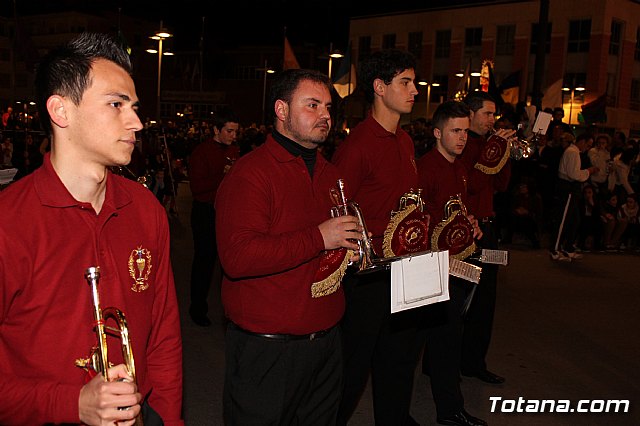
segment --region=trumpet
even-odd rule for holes
[[[517,137],[514,133],[514,135],[506,140],[508,144],[510,153],[509,157],[514,160],[519,160],[523,158],[529,158],[533,154],[535,150],[538,137],[538,134],[535,134],[531,140],[526,140],[528,139]],[[497,130],[495,128],[491,128],[487,134],[487,138],[495,134]]]
[[[361,237],[358,241],[358,253],[360,258],[356,265],[358,268],[358,274],[372,272],[385,267],[375,260],[380,260],[375,251],[360,208],[356,202],[347,200],[345,193],[345,185],[343,179],[338,179],[336,188],[331,188],[331,195],[336,205],[331,208],[331,216],[335,217],[353,214],[358,220],[359,224],[362,228]]]
[[[89,357],[86,359],[76,360],[76,365],[86,369],[90,368],[97,373],[101,373],[105,381],[110,381],[108,373],[108,368],[113,365],[109,363],[108,356],[107,336],[110,335],[120,338],[122,354],[126,368],[134,381],[136,377],[134,356],[126,318],[123,312],[116,308],[112,307],[101,309],[98,288],[100,273],[100,268],[97,266],[92,266],[87,269],[85,273],[85,278],[90,286],[92,293],[92,299],[95,328],[98,344],[92,348]],[[140,414],[136,419],[135,425],[140,426],[144,425]],[[114,319],[116,326],[107,325],[108,319]]]

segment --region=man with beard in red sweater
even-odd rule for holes
[[[342,381],[342,357],[340,332],[337,326],[344,312],[344,296],[340,281],[350,254],[346,250],[341,254],[343,267],[337,275],[317,279],[324,253],[337,249],[358,249],[356,242],[362,232],[356,217],[348,215],[330,218],[332,203],[331,192],[340,177],[336,168],[325,160],[317,148],[327,139],[331,126],[331,83],[327,76],[316,71],[292,69],[279,74],[272,83],[270,101],[274,115],[274,129],[264,144],[239,159],[224,178],[216,198],[216,226],[220,259],[225,273],[222,285],[222,301],[229,323],[226,336],[226,371],[223,398],[225,424],[236,425],[259,424],[335,424]]]

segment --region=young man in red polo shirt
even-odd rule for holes
[[[464,304],[472,285],[462,279],[450,276],[449,281],[450,300],[425,307],[425,319],[423,324],[426,328],[427,338],[423,360],[424,370],[429,373],[432,392],[436,407],[438,424],[447,425],[483,426],[487,423],[470,415],[464,410],[464,403],[459,380],[462,334],[462,313]],[[445,206],[451,197],[459,195],[463,204],[467,203],[467,173],[465,165],[458,158],[466,145],[470,111],[465,103],[454,101],[447,101],[437,107],[433,117],[434,135],[436,139],[436,146],[417,161],[419,181],[423,199],[432,224],[430,231],[445,218]],[[480,233],[473,215],[469,215],[470,223],[475,224],[474,237],[478,238]]]
[[[189,179],[192,196],[191,224],[194,246],[194,253],[191,274],[189,315],[195,324],[205,327],[212,324],[208,316],[208,305],[207,300],[214,276],[215,265],[218,260],[216,243],[214,202],[218,187],[226,174],[239,155],[239,148],[235,143],[239,126],[238,120],[231,111],[219,111],[213,117],[213,136],[196,146],[190,156],[189,165]],[[220,276],[216,276],[214,286],[219,286]]]
[[[413,139],[399,126],[401,115],[411,112],[417,92],[415,84],[415,58],[408,52],[396,50],[383,50],[372,54],[361,63],[358,75],[367,100],[371,105],[371,111],[367,118],[358,125],[338,148],[332,160],[338,167],[348,186],[348,198],[359,203],[376,252],[382,254],[382,239],[392,211],[398,210],[399,200],[404,194],[417,187],[417,173],[414,157]],[[341,325],[344,334],[345,384],[337,425],[345,425],[357,406],[371,373],[372,378],[375,421],[377,425],[401,426],[415,424],[409,413],[415,369],[421,347],[417,342],[420,338],[418,331],[419,317],[415,309],[390,315],[390,270],[345,278],[346,313]]]
[[[225,382],[223,399],[225,424],[236,425],[261,424],[313,424],[330,425],[335,423],[342,381],[342,358],[340,333],[337,325],[344,313],[344,297],[339,274],[332,282],[316,280],[324,253],[337,248],[358,249],[355,240],[362,235],[357,218],[349,215],[329,218],[333,203],[330,195],[340,176],[336,168],[325,160],[317,148],[328,136],[331,126],[331,83],[327,76],[316,71],[293,69],[278,74],[271,85],[270,104],[275,115],[274,130],[262,145],[239,159],[222,181],[215,201],[219,255],[225,273],[222,284],[222,301],[229,323],[226,336]]]
[[[130,58],[117,42],[102,34],[82,34],[64,46],[53,51],[40,62],[36,75],[37,104],[45,127],[53,135],[51,152],[45,156],[43,166],[0,192],[0,333],[0,424],[109,424],[130,425],[141,410],[149,414],[148,405],[158,413],[166,426],[182,426],[182,358],[179,316],[169,252],[169,234],[166,213],[150,190],[137,183],[111,173],[107,167],[128,165],[136,141],[135,133],[143,128],[137,114],[139,104],[131,74]],[[78,360],[85,359],[96,342],[94,308],[91,289],[84,277],[86,268],[100,266],[99,292],[102,307],[113,306],[125,312],[135,362],[136,384],[125,367],[119,339],[108,338],[108,361],[117,365],[107,370],[111,381],[105,381],[102,372],[94,377],[78,366]],[[147,414],[144,423],[153,424]]]

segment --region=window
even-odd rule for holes
[[[475,28],[466,28],[465,33],[465,47],[469,48],[476,47],[481,47],[482,37],[482,27],[477,27]]]
[[[589,45],[591,29],[591,22],[590,18],[585,20],[580,20],[570,21],[569,31],[568,53],[589,52]]]
[[[417,59],[421,58],[422,51],[422,47],[423,33],[421,32],[410,32],[408,40],[408,51],[414,55]]]
[[[630,106],[630,109],[638,111],[640,108],[640,79],[632,79],[631,82]]]
[[[369,36],[363,36],[359,38],[358,49],[358,58],[361,59],[365,58],[369,56],[371,52],[371,37]]]
[[[435,46],[435,58],[449,58],[450,54],[451,36],[451,30],[443,30],[439,31],[436,31]],[[640,28],[639,33],[640,35]]]
[[[497,55],[512,55],[515,49],[515,31],[516,29],[515,25],[506,25],[504,26],[497,26],[496,54]]]
[[[383,34],[382,47],[384,49],[391,49],[395,48],[396,40],[396,34],[385,34],[384,36]]]
[[[440,102],[441,97],[443,101],[448,99],[448,82],[449,78],[447,74],[440,75],[433,75],[433,82],[439,84],[439,86],[432,86],[431,97],[431,102]]]
[[[538,40],[538,36],[540,27],[541,26],[537,23],[532,24],[531,37],[531,45],[530,54],[536,54],[537,52]],[[545,47],[545,53],[550,53],[551,39],[552,27],[551,23],[547,23],[547,29]]]
[[[623,29],[623,25],[622,21],[612,20],[611,27],[611,35],[609,49],[609,55],[618,55],[620,51],[621,42]]]
[[[586,73],[566,73],[563,80],[563,88],[570,88],[585,87],[586,79]]]

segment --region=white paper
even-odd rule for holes
[[[448,285],[449,269],[449,258],[448,251],[440,251],[404,258],[391,262],[391,313],[397,312],[443,301],[449,300],[449,289]]]
[[[12,182],[18,170],[17,168],[11,168],[7,169],[0,169],[0,184],[4,185],[9,183]]]
[[[539,134],[546,133],[549,125],[552,119],[552,115],[543,111],[540,111],[537,117],[532,130],[534,134]]]

